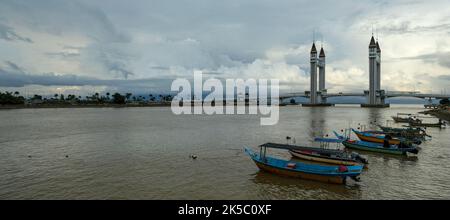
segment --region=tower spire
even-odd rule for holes
[[[311,49],[311,53],[317,53],[316,47],[314,42]]]
[[[378,31],[376,27],[375,26],[376,38],[377,43],[378,41]]]
[[[323,47],[322,46],[320,52],[319,57],[325,57],[325,55]]]
[[[371,27],[372,27],[371,31],[372,29],[372,38],[374,35],[374,29],[373,22]]]
[[[321,48],[323,48],[323,35],[321,35]]]
[[[313,29],[313,44],[315,44],[315,29]]]

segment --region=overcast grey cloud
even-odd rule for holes
[[[438,82],[441,76],[450,75],[449,56],[450,52],[449,23],[450,3],[444,0],[418,1],[401,0],[397,1],[370,0],[356,1],[309,1],[287,0],[278,1],[258,0],[232,0],[226,1],[188,0],[136,0],[130,1],[108,0],[0,0],[0,67],[3,71],[3,80],[14,79],[13,74],[19,74],[17,79],[2,82],[2,87],[26,87],[32,85],[70,87],[71,91],[78,88],[80,93],[93,92],[84,90],[83,84],[96,87],[100,92],[111,88],[127,90],[135,89],[169,91],[170,80],[179,77],[191,78],[194,70],[203,70],[208,77],[279,78],[284,92],[308,90],[309,74],[309,51],[314,30],[319,46],[322,39],[327,56],[327,85],[330,91],[361,91],[368,86],[367,48],[373,26],[382,46],[383,76],[382,87],[389,90],[407,90],[418,89],[424,92],[439,91],[448,85]],[[387,83],[400,78],[403,82],[396,84]],[[21,71],[15,70],[10,64],[16,65]],[[151,84],[149,79],[159,79]]]

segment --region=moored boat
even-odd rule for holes
[[[425,140],[425,137],[432,137],[425,133],[425,131],[418,133],[401,132],[389,131],[371,130],[365,130],[364,132],[376,134],[380,134],[389,135],[396,138],[403,138],[409,140],[421,140],[421,141]]]
[[[411,118],[407,118],[396,116],[391,116],[392,119],[397,123],[408,123],[410,121],[415,120]]]
[[[344,165],[323,165],[311,164],[293,161],[290,161],[272,157],[266,156],[266,149],[268,146],[261,145],[261,150],[259,154],[245,147],[245,152],[250,156],[260,170],[280,175],[293,177],[324,182],[340,184],[344,184],[348,177],[357,180],[363,169],[363,165],[346,166]],[[286,146],[282,147],[275,147],[277,148],[290,150]]]
[[[368,130],[363,132],[368,133],[370,133],[376,135],[388,135],[394,138],[396,138],[400,140],[404,140],[406,142],[412,142],[412,143],[420,145],[422,142],[426,140],[424,134],[418,135],[414,135],[406,133],[390,132],[386,132],[375,130]]]
[[[351,140],[340,135],[335,132],[334,132],[337,137],[342,140],[342,144],[347,148],[381,153],[399,155],[407,155],[408,151],[410,153],[417,154],[419,151],[419,149],[413,145],[406,145],[402,143],[398,145],[393,145],[385,143],[383,144],[364,141],[356,140]]]
[[[361,141],[371,142],[378,143],[384,143],[386,139],[391,145],[396,145],[400,144],[401,140],[396,138],[392,138],[390,135],[380,134],[371,133],[367,132],[363,132],[352,129],[352,130],[357,136]]]
[[[309,147],[289,145],[289,146],[296,147],[289,150],[289,153],[294,157],[304,160],[323,163],[339,165],[350,165],[348,166],[363,164],[368,164],[368,160],[362,156],[357,153],[353,152],[349,152],[339,149],[328,149],[313,147]],[[322,142],[326,141],[329,143],[332,141],[339,144],[342,142],[340,140],[334,139],[316,138],[315,141]]]
[[[392,119],[397,123],[407,123],[411,121],[421,122],[421,120],[417,118],[417,116],[412,114],[406,113],[397,113],[397,115],[395,116],[391,116]],[[405,115],[408,117],[401,117],[401,115]]]
[[[445,127],[446,123],[441,120],[440,119],[438,123],[427,123],[412,121],[409,122],[409,125],[412,127],[439,127],[437,128]]]
[[[410,137],[421,137],[419,138],[432,137],[427,134],[426,133],[424,129],[420,127],[414,127],[400,128],[390,127],[378,125],[378,126],[383,132],[387,133],[394,134],[393,136]]]

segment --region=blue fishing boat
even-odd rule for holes
[[[334,132],[338,139],[342,140],[342,144],[347,148],[381,153],[400,155],[405,155],[408,153],[418,154],[419,150],[415,145],[407,145],[399,144],[401,145],[390,144],[387,142],[383,143],[378,143],[356,140],[352,140],[348,137],[343,137],[345,136],[340,135],[336,132]]]
[[[344,184],[347,178],[351,178],[359,182],[359,176],[363,169],[363,165],[346,166],[342,165],[337,166],[325,165],[319,165],[285,160],[277,158],[266,156],[266,147],[292,150],[287,147],[281,147],[260,145],[260,153],[254,152],[248,148],[245,148],[245,152],[248,154],[258,167],[261,170],[275,174],[311,180],[340,184]]]

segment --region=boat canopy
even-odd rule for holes
[[[282,144],[270,143],[266,143],[261,145],[258,147],[267,148],[274,148],[279,149],[296,150],[302,150],[305,148],[303,147],[294,145]]]
[[[330,153],[340,153],[340,150],[336,149],[328,149],[323,147],[323,146],[319,148],[320,147],[314,148],[316,147],[309,147],[294,145],[284,144],[270,143],[266,143],[261,145],[260,144],[261,149],[272,148],[278,149],[282,149],[298,151],[315,149],[317,150],[326,151]],[[337,140],[334,142],[332,142],[333,139],[329,139],[329,142],[321,142],[324,143],[339,143],[339,144],[343,141],[341,140],[337,141],[338,139],[334,139]]]
[[[316,138],[313,140],[317,142],[334,143],[341,143],[342,141],[342,139],[328,138],[318,138],[320,137]]]

